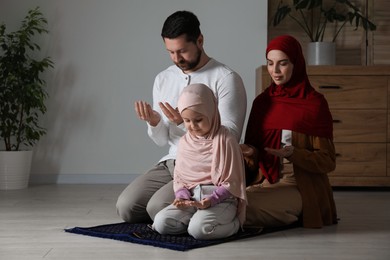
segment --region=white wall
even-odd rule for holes
[[[45,55],[49,55],[55,63],[55,68],[47,73],[48,90],[50,97],[47,103],[48,111],[42,121],[48,132],[35,148],[32,171],[32,182],[85,183],[124,183],[146,170],[165,154],[166,148],[159,148],[148,138],[145,123],[138,120],[133,109],[134,101],[142,98],[151,102],[154,76],[160,71],[172,64],[164,47],[160,34],[162,24],[167,16],[177,10],[191,10],[198,16],[205,39],[205,49],[208,55],[228,65],[241,75],[247,90],[248,102],[248,113],[255,94],[255,69],[265,63],[264,57],[267,35],[267,0],[249,0],[109,0],[0,0],[0,21],[5,22],[10,29],[16,29],[28,9],[39,5],[49,23],[50,34],[41,40]]]

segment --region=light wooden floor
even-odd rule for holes
[[[32,186],[25,190],[11,191],[0,191],[0,260],[47,259],[92,259],[96,260],[105,259],[194,259],[198,260],[203,259],[272,259],[278,260],[287,259],[376,259],[390,259],[390,191],[335,191],[335,197],[341,222],[337,225],[315,230],[299,228],[260,236],[243,240],[182,252],[148,246],[73,234],[63,232],[64,228],[76,226],[90,226],[111,223],[121,222],[115,211],[115,202],[124,185],[108,185],[50,185]]]

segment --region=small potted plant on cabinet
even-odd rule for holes
[[[335,41],[339,34],[348,22],[357,29],[361,26],[366,30],[376,31],[376,25],[362,14],[360,10],[351,1],[345,0],[300,0],[286,1],[280,0],[279,4],[273,19],[273,26],[277,26],[287,17],[293,20],[304,32],[310,39],[307,56],[308,64],[317,65],[334,65],[335,61]],[[325,39],[325,33],[327,28],[333,25],[332,30],[332,35],[330,39]],[[319,46],[324,46],[324,48],[329,49],[332,54],[330,55],[325,51],[317,50]],[[325,61],[316,60],[321,53],[322,57]]]
[[[47,21],[37,6],[36,8],[30,9],[23,20],[19,29],[13,32],[6,33],[6,26],[3,22],[0,26],[0,137],[2,143],[0,147],[0,189],[6,190],[11,189],[19,189],[26,188],[28,185],[32,155],[32,147],[47,131],[39,125],[39,117],[46,112],[45,101],[47,97],[47,93],[45,89],[46,83],[42,78],[42,74],[48,67],[53,67],[53,63],[49,57],[38,59],[34,57],[41,48],[34,40],[35,36],[49,32],[46,28]]]

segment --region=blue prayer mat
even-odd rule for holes
[[[104,238],[111,239],[140,244],[147,245],[181,251],[209,246],[231,241],[255,236],[270,232],[265,230],[257,228],[253,229],[245,229],[244,231],[240,231],[236,234],[227,238],[214,240],[198,240],[187,234],[179,235],[162,235],[151,229],[150,224],[141,223],[133,224],[124,222],[122,223],[118,223],[102,225],[91,227],[77,227],[65,229],[66,232]]]

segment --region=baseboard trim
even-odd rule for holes
[[[32,174],[30,177],[30,183],[33,184],[128,184],[138,176],[138,174],[61,174],[57,175],[49,174]]]

